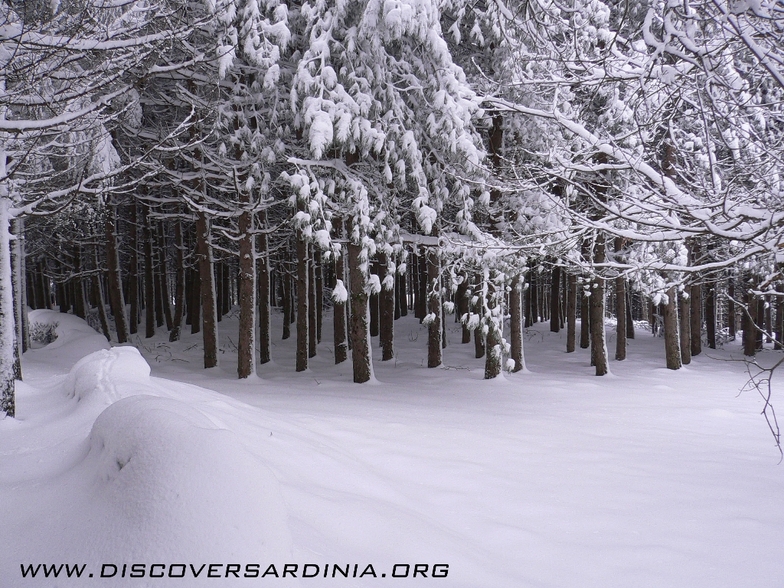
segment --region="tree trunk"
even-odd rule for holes
[[[282,339],[285,340],[290,338],[291,334],[290,326],[292,322],[292,277],[286,273],[281,276],[283,291],[283,324]]]
[[[626,359],[627,351],[627,342],[626,317],[627,313],[626,304],[626,279],[622,275],[615,278],[616,304],[616,345],[615,360],[622,361]]]
[[[471,332],[467,325],[467,321],[470,310],[469,292],[467,276],[464,274],[456,292],[456,304],[457,310],[456,312],[462,325],[462,337],[461,342],[464,344],[470,343],[471,339]]]
[[[673,370],[677,370],[682,367],[678,329],[677,298],[677,290],[673,285],[667,292],[668,302],[664,305],[663,314],[664,338],[666,362],[666,368]]]
[[[372,362],[369,327],[369,298],[366,288],[366,276],[362,269],[360,259],[361,247],[349,241],[348,245],[349,269],[349,280],[351,304],[350,313],[350,332],[353,369],[353,379],[355,383],[363,383],[369,381],[372,377]],[[365,261],[365,267],[369,261]]]
[[[689,297],[678,295],[679,305],[679,318],[680,328],[679,339],[682,365],[688,365],[691,361],[691,326],[690,322],[691,312],[691,301]]]
[[[428,313],[427,317],[428,323],[428,368],[439,367],[442,363],[442,321],[440,275],[440,259],[438,250],[432,248],[426,253],[427,277]]]
[[[428,265],[426,257],[425,249],[421,247],[420,253],[417,257],[418,261],[418,288],[417,317],[422,322],[427,314],[428,300]]]
[[[105,231],[107,266],[107,273],[110,301],[114,314],[118,343],[126,343],[128,339],[128,326],[125,311],[125,306],[123,294],[115,220],[114,207],[110,205],[104,227]]]
[[[561,270],[560,266],[555,266],[552,271],[551,287],[550,292],[550,331],[556,333],[560,331],[561,322],[560,309],[560,296],[561,274]]]
[[[488,330],[486,338],[485,368],[484,379],[493,379],[501,374],[502,364],[501,335],[500,326],[497,322],[499,316],[503,317],[503,314],[498,312],[500,302],[494,294],[489,292],[489,298],[487,303],[489,311],[488,320]],[[488,287],[493,288],[492,283]]]
[[[265,231],[267,227],[267,212],[262,210],[258,212],[257,219],[260,231],[257,236],[257,247],[258,257],[257,261],[258,295],[259,349],[259,363],[263,365],[271,361],[271,287],[268,237]]]
[[[716,296],[715,289],[716,285],[715,281],[711,281],[706,284],[705,316],[707,344],[710,349],[716,349]]]
[[[727,322],[729,338],[733,342],[736,337],[736,317],[735,294],[735,282],[733,277],[728,278],[728,292],[727,315]]]
[[[395,304],[395,273],[389,275],[391,280],[383,280],[382,287],[379,297],[379,320],[380,344],[382,351],[382,361],[388,361],[394,359],[394,326]],[[387,254],[383,254],[382,273],[386,279],[390,267],[391,259]]]
[[[756,328],[756,314],[757,306],[755,296],[750,292],[753,286],[751,282],[747,280],[745,284],[745,289],[744,300],[746,308],[743,313],[742,319],[743,331],[743,342],[744,356],[755,357],[757,348],[756,341],[757,337]]]
[[[586,289],[582,283],[579,289],[580,290],[581,306],[581,318],[580,348],[585,349],[590,347],[590,303],[591,297],[586,294]]]
[[[511,359],[515,362],[511,372],[517,372],[523,370],[525,366],[523,340],[523,311],[522,304],[524,280],[521,275],[517,275],[512,279],[511,291],[509,295],[510,315]]]
[[[335,365],[347,360],[348,356],[347,335],[346,328],[346,303],[342,300],[333,300],[333,332],[335,360]],[[333,291],[340,284],[345,290],[345,265],[343,252],[341,251],[334,256],[334,281],[332,285]],[[338,219],[334,224],[336,233],[339,237],[342,233],[342,221]]]
[[[162,220],[157,225],[158,249],[159,281],[160,287],[159,289],[162,308],[163,308],[163,316],[166,326],[168,332],[173,328],[173,319],[171,309],[168,281],[167,256],[166,237],[165,230]]]
[[[627,310],[626,315],[626,333],[627,339],[635,339],[635,332],[634,321],[632,312],[633,302],[634,298],[629,288],[627,286],[626,290],[627,296],[627,302],[626,306]]]
[[[309,348],[309,289],[308,244],[301,229],[297,229],[296,239],[297,253],[297,317],[296,330],[297,334],[296,349],[296,372],[308,370]]]
[[[316,357],[317,351],[317,311],[316,280],[315,257],[315,244],[309,244],[308,247],[308,341],[308,358]]]
[[[691,328],[691,353],[692,357],[699,355],[702,349],[701,335],[702,319],[701,313],[702,309],[702,289],[700,284],[692,284],[690,288],[691,312],[690,322]]]
[[[11,228],[10,199],[2,191],[6,189],[4,182],[6,156],[4,152],[0,151],[0,197],[0,411],[4,412],[8,417],[15,418],[15,382],[17,378],[16,359],[17,350],[12,278],[11,241]]]
[[[596,376],[606,375],[609,371],[604,320],[605,308],[605,283],[603,278],[597,276],[591,281],[590,314],[591,354],[595,368]],[[603,236],[598,234],[595,246],[594,255],[594,263],[601,263],[605,262],[605,245]]]
[[[578,290],[577,285],[577,276],[573,274],[569,274],[568,279],[568,302],[566,314],[567,314],[567,340],[566,349],[567,353],[571,353],[575,351],[576,343],[576,321],[577,299]]]
[[[105,305],[105,298],[102,287],[100,274],[97,268],[99,267],[99,258],[98,249],[95,247],[94,258],[96,269],[91,278],[93,295],[95,300],[102,331],[108,342],[111,342],[111,336],[109,328]]]
[[[184,247],[181,224],[180,220],[176,220],[174,229],[176,270],[175,277],[175,310],[169,337],[170,342],[180,341],[185,302],[185,279],[184,256]]]
[[[18,218],[12,222],[12,230],[15,237],[12,250],[13,256],[13,264],[14,310],[16,324],[17,342],[19,357],[30,348],[29,329],[27,310],[27,294],[28,290],[26,282],[27,273],[26,269],[25,248],[24,219]]]
[[[204,368],[216,367],[218,363],[217,346],[218,335],[217,330],[217,313],[210,228],[205,212],[199,211],[196,213],[197,251],[198,256],[202,317],[203,315],[202,326],[204,350]]]
[[[148,209],[145,205],[142,209],[143,224],[144,256],[144,281],[145,303],[145,334],[146,338],[152,338],[155,334],[156,323],[155,320],[155,304],[154,273],[152,247],[152,233]]]
[[[238,379],[246,379],[255,373],[256,293],[256,268],[253,213],[249,210],[249,195],[247,191],[241,190],[239,196],[239,200],[244,209],[238,218],[239,250],[238,292],[239,304],[238,363]]]
[[[130,212],[129,235],[131,247],[129,264],[128,289],[130,309],[129,326],[130,335],[138,333],[138,326],[140,319],[139,280],[138,265],[138,258],[139,244],[137,218],[137,205],[135,200],[131,206]]]
[[[323,296],[324,268],[322,262],[322,252],[317,248],[314,253],[315,287],[315,297],[316,303],[315,307],[316,313],[316,342],[320,343],[322,339],[323,313],[323,305],[324,307]]]

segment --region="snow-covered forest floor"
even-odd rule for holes
[[[34,311],[32,322],[59,321],[57,341],[24,354],[24,383],[18,384],[18,418],[0,421],[0,586],[213,586],[298,585],[313,586],[436,585],[468,588],[577,587],[776,587],[784,581],[784,470],[754,392],[739,393],[747,378],[738,345],[705,351],[679,372],[664,369],[663,341],[641,330],[630,344],[628,361],[612,363],[610,377],[593,377],[587,349],[565,354],[565,333],[553,334],[544,323],[526,333],[526,356],[529,372],[483,381],[483,360],[473,359],[473,345],[460,345],[457,327],[451,321],[443,368],[426,368],[426,331],[411,315],[396,322],[397,360],[375,364],[376,383],[353,385],[350,362],[334,367],[329,326],[308,372],[294,373],[294,339],[280,341],[280,315],[275,315],[274,362],[259,369],[259,378],[237,382],[232,319],[222,321],[220,368],[201,370],[201,335],[185,335],[181,342],[135,339],[142,356],[132,348],[112,348],[80,319],[47,311]],[[297,578],[206,579],[206,567],[198,579],[120,579],[122,564],[169,565],[220,563],[217,574],[226,575],[226,564],[259,564],[262,573],[272,563],[281,575],[285,564],[298,564]],[[95,578],[22,578],[20,564],[85,564]],[[378,578],[322,578],[325,564],[364,571],[370,563]],[[391,578],[395,564],[428,564],[427,579]],[[430,578],[434,564],[449,564],[447,578]],[[301,578],[304,564],[318,565],[318,578]],[[775,383],[775,400],[784,396],[784,384]],[[764,351],[760,361],[771,361],[776,352]]]

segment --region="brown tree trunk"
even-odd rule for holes
[[[511,291],[509,295],[510,313],[510,332],[511,359],[515,362],[511,372],[518,372],[525,368],[523,340],[523,311],[522,304],[524,280],[522,276],[518,275],[512,279]]]
[[[175,256],[176,265],[175,274],[175,309],[172,321],[172,328],[169,335],[169,342],[180,341],[185,302],[185,279],[184,256],[184,246],[181,223],[179,219],[174,224]]]
[[[728,278],[728,293],[727,316],[727,322],[729,337],[730,341],[734,341],[736,337],[736,316],[735,293],[735,281],[733,277]]]
[[[551,287],[550,292],[550,331],[556,333],[560,331],[561,322],[560,309],[560,296],[561,274],[561,270],[560,266],[555,266],[552,271]]]
[[[692,284],[690,288],[691,314],[690,320],[691,330],[691,353],[692,357],[699,355],[702,349],[701,335],[702,319],[702,288],[700,284]]]
[[[143,205],[142,210],[143,226],[144,272],[145,314],[145,337],[150,338],[154,336],[156,327],[155,318],[155,302],[154,279],[153,257],[152,250],[152,233],[150,225],[149,212],[147,207]]]
[[[682,367],[678,329],[677,300],[677,289],[673,286],[667,292],[668,302],[664,304],[663,313],[664,341],[665,345],[666,367],[672,370],[677,370]]]
[[[427,272],[428,320],[428,367],[433,368],[442,365],[442,321],[440,275],[440,263],[439,252],[434,248],[428,251],[426,255]]]
[[[130,309],[129,326],[130,335],[138,333],[138,325],[140,320],[139,287],[138,260],[139,243],[137,219],[137,205],[135,201],[131,207],[130,213],[129,234],[131,247],[129,265],[128,289]]]
[[[335,362],[337,364],[347,360],[348,356],[347,335],[346,328],[346,302],[339,300],[333,301],[334,319],[333,323]],[[333,291],[339,282],[347,290],[345,283],[345,262],[342,250],[334,256],[334,280],[332,284]],[[343,226],[342,219],[336,218],[333,223],[336,235],[341,238],[343,231]]]
[[[489,291],[490,297],[487,302],[490,316],[488,316],[488,331],[486,337],[485,362],[485,366],[484,379],[493,379],[501,374],[502,365],[501,332],[493,318],[494,313],[500,301],[494,296],[494,292]],[[493,284],[489,284],[489,290],[494,288]]]
[[[200,295],[202,314],[202,328],[204,351],[204,368],[216,367],[218,363],[217,332],[217,312],[210,229],[208,220],[204,212],[198,211],[196,215],[197,249],[200,285]]]
[[[715,289],[716,285],[715,281],[711,280],[706,285],[705,316],[707,344],[710,349],[716,349],[716,296]]]
[[[285,340],[291,337],[291,331],[290,326],[292,322],[292,283],[291,285],[292,279],[290,275],[286,273],[281,275],[283,291],[283,298],[282,302],[283,308],[283,322],[282,339]]]
[[[568,274],[568,302],[566,314],[567,316],[567,340],[566,349],[567,353],[571,353],[575,351],[576,343],[576,324],[577,296],[578,292],[577,283],[577,276],[573,274]]]
[[[270,294],[271,290],[270,277],[269,249],[267,233],[267,212],[262,210],[258,212],[257,219],[260,231],[257,236],[257,249],[258,253],[257,266],[258,288],[258,312],[259,334],[259,363],[263,365],[271,361],[271,303]]]
[[[110,205],[104,227],[105,231],[107,266],[107,275],[110,301],[114,314],[118,343],[126,343],[128,339],[128,326],[126,318],[119,259],[118,243],[117,239],[114,207]]]
[[[380,343],[382,351],[382,361],[388,361],[394,359],[394,319],[395,309],[394,274],[391,275],[392,279],[388,289],[382,285],[382,289],[379,295],[379,311],[380,315],[379,319]],[[383,258],[381,269],[381,273],[385,278],[389,269],[391,260],[386,254],[382,254]]]
[[[590,347],[590,303],[591,297],[587,295],[585,287],[581,284],[580,290],[581,306],[581,319],[580,348],[585,349]]]
[[[627,349],[627,340],[626,317],[627,313],[626,304],[626,279],[622,276],[615,277],[616,305],[616,345],[615,360],[622,361],[626,359]]]
[[[157,229],[158,240],[159,272],[160,294],[161,304],[163,308],[163,316],[168,331],[171,331],[173,324],[173,319],[171,309],[168,281],[168,272],[166,238],[165,228],[163,222],[159,221]]]
[[[248,209],[249,197],[247,191],[241,190],[239,196],[239,201],[245,208],[238,218],[239,259],[238,283],[239,313],[238,354],[238,379],[246,379],[255,373],[256,293],[256,268],[254,234],[254,214]]]
[[[360,268],[360,259],[361,247],[350,241],[348,245],[350,294],[351,301],[350,316],[350,333],[353,368],[353,379],[355,383],[363,383],[369,381],[372,377],[372,361],[370,344],[369,321],[369,303],[366,288],[366,277]]]
[[[678,295],[679,307],[679,319],[680,327],[679,340],[682,365],[688,365],[691,361],[691,325],[690,321],[691,313],[691,302],[690,297]]]
[[[308,370],[309,348],[309,275],[308,252],[308,244],[301,229],[298,229],[296,237],[297,255],[297,306],[296,331],[297,335],[296,348],[296,372]]]
[[[317,351],[317,325],[318,321],[317,312],[316,279],[315,256],[315,244],[309,244],[308,247],[308,358],[316,357]]]
[[[591,282],[590,313],[591,353],[596,375],[601,376],[606,375],[609,371],[604,320],[605,308],[605,280],[597,275]],[[598,264],[605,262],[605,245],[603,236],[598,234],[594,251],[594,262]]]

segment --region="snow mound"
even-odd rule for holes
[[[272,472],[244,447],[235,433],[218,427],[202,412],[178,400],[145,395],[138,395],[120,400],[110,406],[96,419],[89,437],[89,451],[81,467],[83,476],[91,479],[92,495],[87,497],[91,515],[81,530],[90,555],[128,559],[207,561],[217,557],[240,561],[274,560],[291,556],[291,544],[285,508],[277,481]]]
[[[67,396],[81,401],[89,399],[107,406],[124,397],[141,393],[136,385],[150,383],[150,366],[135,347],[116,347],[95,352],[79,360],[69,373],[64,384],[64,389]]]
[[[82,319],[76,316],[45,309],[29,311],[29,322],[32,330],[37,324],[41,327],[50,326],[54,328],[56,339],[41,348],[34,348],[25,354],[25,359],[29,362],[37,363],[42,362],[51,367],[57,367],[67,371],[81,358],[93,352],[111,348],[105,337],[96,331]]]

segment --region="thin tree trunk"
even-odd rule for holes
[[[677,370],[682,367],[678,329],[677,300],[677,290],[673,285],[667,292],[668,302],[663,305],[663,318],[666,367],[672,370]]]
[[[576,343],[576,331],[577,297],[578,292],[577,283],[577,276],[573,274],[568,274],[568,302],[566,314],[567,314],[567,340],[566,349],[567,353],[571,353],[575,351]]]
[[[309,283],[308,244],[301,229],[298,229],[296,237],[297,257],[297,319],[296,330],[297,334],[296,349],[296,372],[308,370],[309,348]]]
[[[627,296],[627,302],[626,306],[627,310],[626,315],[626,333],[627,339],[635,339],[635,329],[633,316],[632,311],[634,297],[631,292],[627,286],[626,290]]]
[[[171,309],[168,281],[167,255],[166,238],[165,229],[162,221],[160,221],[157,228],[158,244],[159,268],[160,297],[163,310],[163,315],[166,325],[167,331],[171,331],[173,324],[173,319]]]
[[[552,271],[551,287],[550,292],[550,331],[556,333],[560,331],[561,324],[560,307],[560,296],[561,274],[561,270],[560,266],[555,266]]]
[[[105,231],[107,266],[107,273],[109,292],[109,296],[114,314],[118,343],[126,343],[128,339],[128,325],[125,312],[125,305],[123,297],[122,281],[120,271],[119,255],[117,239],[114,207],[109,205],[107,218],[104,227]]]
[[[315,256],[315,244],[309,244],[308,247],[308,340],[308,358],[316,357],[317,351],[317,308],[316,283]]]
[[[314,253],[315,285],[315,297],[316,303],[315,307],[316,313],[316,342],[320,343],[322,339],[323,313],[323,290],[324,274],[322,260],[322,252],[317,248]]]
[[[94,258],[96,269],[91,278],[93,295],[96,301],[96,305],[103,335],[106,337],[107,341],[111,342],[111,336],[108,323],[108,319],[105,306],[105,298],[101,282],[99,270],[99,255],[96,247],[94,254]]]
[[[743,333],[743,342],[744,356],[755,357],[757,348],[756,341],[757,336],[755,322],[756,324],[756,314],[757,306],[755,297],[751,292],[753,285],[750,280],[746,280],[744,285],[745,289],[744,300],[746,308],[743,313],[742,317]]]
[[[27,313],[28,291],[26,280],[27,276],[26,263],[24,221],[21,217],[12,221],[12,228],[15,239],[13,246],[13,266],[15,315],[17,330],[17,343],[20,356],[30,348],[28,317]]]
[[[596,375],[601,376],[606,375],[609,371],[604,320],[605,308],[605,280],[597,275],[591,282],[590,313],[591,353]],[[605,245],[603,236],[598,234],[594,251],[594,262],[598,264],[605,262]]]
[[[524,280],[520,274],[513,278],[511,286],[511,291],[509,295],[510,317],[511,359],[515,362],[511,372],[519,372],[525,368],[523,340],[523,311],[522,304]]]
[[[728,292],[727,315],[727,322],[729,338],[733,342],[736,338],[736,316],[735,293],[735,282],[733,277],[728,278]]]
[[[263,365],[271,361],[271,285],[268,237],[265,231],[267,227],[267,212],[263,210],[258,212],[257,219],[260,231],[257,236],[257,250],[258,254],[257,263],[258,289],[259,355],[259,363]]]
[[[680,328],[679,339],[681,355],[681,360],[683,365],[688,365],[691,361],[691,325],[690,321],[691,313],[691,301],[689,297],[678,295],[679,307],[679,318]]]
[[[709,349],[716,349],[716,298],[715,289],[716,285],[715,281],[711,281],[706,284],[705,317],[707,342]]]
[[[12,276],[11,243],[11,228],[10,199],[4,194],[0,194],[0,411],[4,412],[9,418],[14,418],[16,406],[15,390],[17,355],[15,316],[14,311]],[[0,148],[0,174],[1,182],[6,182],[5,176],[6,154]],[[5,186],[0,182],[0,190],[4,190]]]
[[[394,359],[394,326],[395,304],[395,274],[390,274],[391,280],[383,280],[381,292],[379,294],[379,324],[380,344],[382,351],[382,361],[388,361]],[[389,270],[391,261],[390,256],[386,254],[382,254],[381,272],[386,279]]]
[[[426,253],[427,274],[428,317],[428,367],[433,368],[442,365],[442,324],[440,274],[440,260],[438,251],[434,247]]]
[[[499,326],[496,322],[495,312],[500,301],[493,294],[495,293],[489,293],[490,297],[487,302],[489,311],[488,322],[488,330],[486,338],[485,368],[484,379],[493,379],[501,374],[502,364],[501,335]],[[495,287],[491,283],[489,287]],[[501,312],[499,316],[503,316]]]
[[[175,310],[172,322],[172,328],[170,332],[169,342],[180,341],[185,302],[185,279],[184,256],[184,247],[181,222],[177,219],[174,228],[176,270],[175,277]]]
[[[626,306],[626,280],[624,276],[617,276],[615,280],[616,306],[616,345],[615,360],[622,361],[626,359],[627,351],[627,342],[626,317],[627,313]]]
[[[467,275],[461,274],[461,281],[458,285],[455,295],[456,301],[455,305],[456,309],[456,315],[458,320],[462,326],[462,332],[461,343],[465,344],[471,342],[471,333],[466,324],[469,312],[468,286]]]
[[[282,339],[285,340],[290,338],[291,334],[290,326],[292,322],[292,283],[291,285],[292,279],[287,273],[282,275],[283,299],[283,324]]]
[[[129,232],[129,238],[131,247],[129,264],[128,291],[130,308],[129,327],[130,334],[137,334],[139,325],[140,317],[138,258],[139,244],[137,218],[137,205],[135,201],[131,205],[130,213]]]
[[[580,344],[580,348],[585,349],[590,347],[590,301],[591,297],[586,294],[585,288],[581,285],[580,291],[581,305],[581,323]]]
[[[690,288],[691,312],[690,322],[691,328],[691,353],[692,357],[699,355],[702,349],[701,335],[702,319],[702,289],[700,284],[692,284]]]
[[[217,328],[217,313],[210,228],[206,214],[199,210],[196,215],[197,249],[198,254],[202,317],[202,327],[204,350],[204,368],[216,367],[218,363],[217,344],[218,337]]]
[[[146,338],[152,338],[155,334],[156,323],[155,320],[155,298],[153,257],[152,248],[152,233],[148,209],[145,205],[142,209],[143,225],[144,273],[145,309],[145,334]]]
[[[333,335],[334,343],[335,365],[347,360],[348,356],[346,316],[346,303],[341,299],[333,301]],[[340,285],[345,290],[345,262],[342,249],[334,257],[334,282],[332,283],[333,291]],[[336,218],[333,223],[336,236],[342,237],[343,231],[343,226],[342,219]]]
[[[254,226],[254,214],[248,209],[249,203],[249,195],[247,191],[241,190],[239,196],[239,200],[244,209],[238,218],[239,250],[238,292],[239,302],[238,365],[238,379],[245,379],[255,374],[256,292],[256,270]]]
[[[350,296],[351,300],[350,319],[350,332],[353,368],[353,379],[355,383],[363,383],[369,381],[372,377],[372,362],[369,327],[369,298],[366,289],[366,277],[362,271],[360,259],[361,247],[349,241],[348,245]]]

